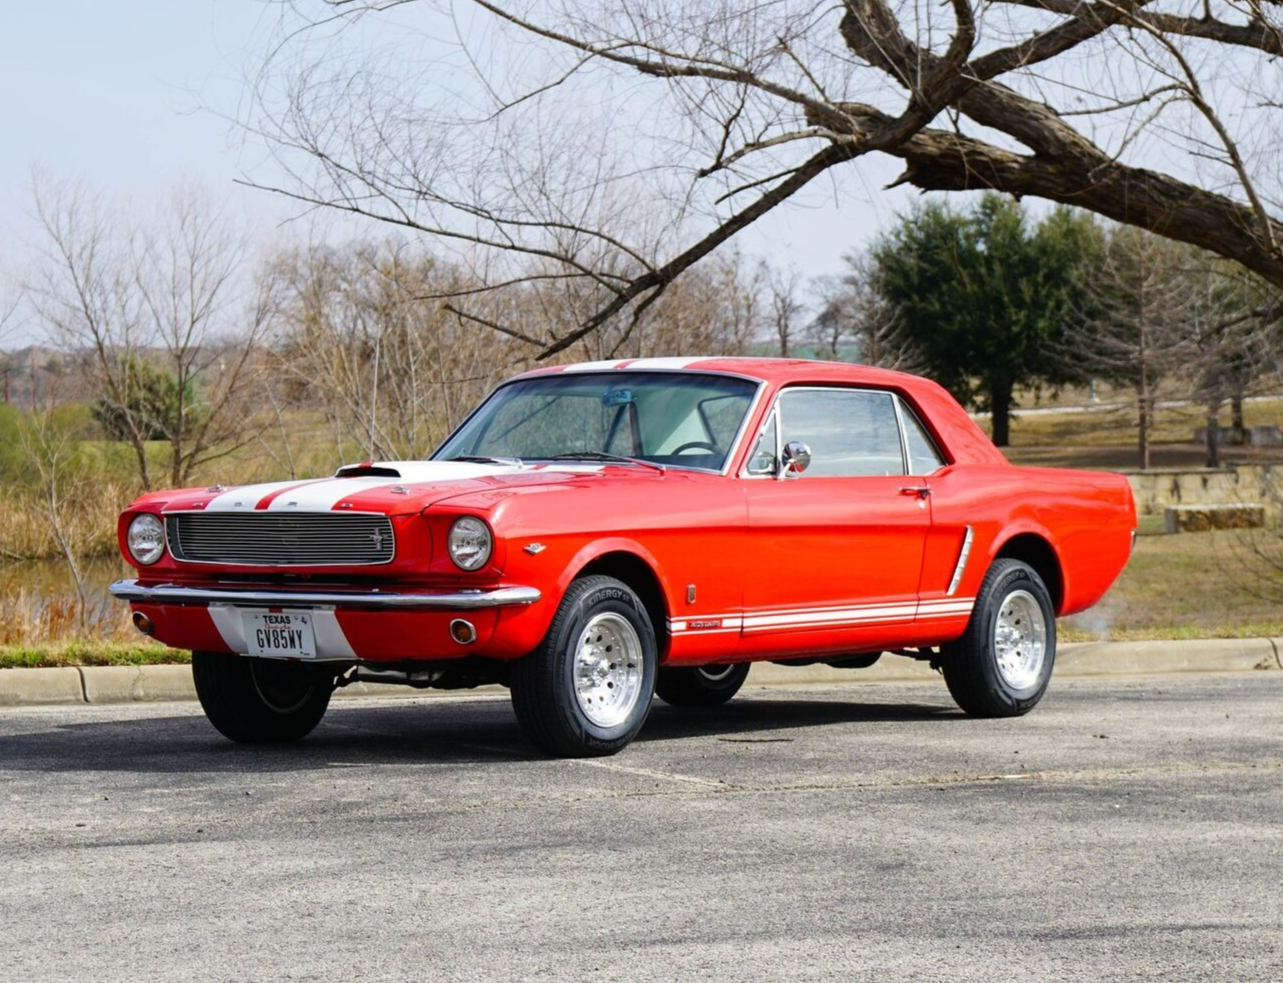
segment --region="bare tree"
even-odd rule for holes
[[[751,268],[741,255],[731,250],[727,255],[711,257],[678,280],[636,320],[618,321],[589,336],[603,340],[598,357],[647,357],[680,353],[684,355],[743,355],[765,330],[769,307],[763,297],[763,283],[770,275],[770,268],[761,263]],[[569,324],[569,314],[560,321]],[[564,354],[574,357],[574,348]]]
[[[1121,383],[1132,389],[1137,441],[1137,467],[1147,470],[1151,465],[1151,440],[1155,411],[1163,383],[1175,374],[1187,375],[1200,351],[1195,336],[1205,313],[1200,306],[1202,289],[1193,272],[1198,262],[1195,251],[1134,228],[1120,227],[1110,230],[1101,264],[1087,292],[1088,310],[1077,312],[1079,322],[1057,354],[1085,375]]]
[[[496,334],[480,332],[446,308],[441,298],[460,287],[457,270],[392,242],[344,248],[313,247],[280,256],[272,273],[282,305],[279,327],[274,335],[269,377],[277,380],[272,395],[279,413],[281,399],[322,414],[337,454],[360,453],[371,459],[419,457],[442,439],[482,392],[510,370],[512,344]],[[282,445],[289,452],[292,443],[282,431]]]
[[[20,296],[6,306],[0,306],[0,399],[7,403],[10,399],[12,360],[10,356],[3,348],[15,326],[20,300]]]
[[[1201,294],[1190,339],[1198,355],[1187,371],[1192,397],[1206,408],[1204,432],[1208,467],[1220,467],[1220,449],[1224,434],[1220,422],[1220,408],[1228,401],[1231,406],[1231,424],[1228,435],[1230,443],[1244,443],[1247,439],[1242,406],[1245,396],[1262,382],[1273,383],[1281,349],[1273,292],[1260,283],[1260,279],[1224,263],[1208,262],[1192,272]]]
[[[271,275],[282,312],[272,340],[264,399],[275,417],[273,440],[261,444],[292,475],[299,469],[295,443],[308,413],[322,418],[336,456],[358,453],[369,458],[414,458],[432,450],[497,381],[526,367],[532,349],[507,332],[478,330],[478,325],[518,324],[523,332],[546,332],[581,312],[584,298],[575,284],[555,279],[531,280],[502,292],[486,291],[464,270],[402,242],[388,241],[341,247],[313,246],[279,255]],[[565,354],[596,358],[639,357],[669,352],[739,354],[762,327],[757,286],[733,253],[697,268],[635,320],[606,327]],[[464,312],[454,304],[472,288],[483,295]],[[287,411],[302,413],[285,425]]]
[[[37,181],[35,193],[36,213],[43,233],[41,249],[26,281],[33,308],[52,341],[66,352],[86,357],[92,368],[95,392],[115,436],[131,444],[142,485],[150,488],[154,479],[147,443],[158,438],[168,446],[168,480],[175,485],[186,484],[196,472],[246,445],[253,437],[255,423],[248,402],[255,350],[272,314],[270,293],[257,289],[243,269],[247,241],[205,196],[191,189],[179,189],[148,218],[109,203],[83,184]]]
[[[87,485],[88,470],[80,450],[85,435],[74,414],[63,406],[59,383],[66,380],[53,373],[51,383],[41,392],[33,392],[33,406],[23,417],[18,432],[24,455],[36,480],[39,497],[39,511],[71,575],[78,597],[78,618],[83,625],[88,610],[88,598],[85,581],[70,528],[73,503],[69,496],[76,489],[82,489]]]
[[[497,290],[529,277],[565,279],[583,287],[583,317],[537,335],[500,325],[546,358],[565,350],[618,315],[638,316],[682,273],[754,221],[837,169],[849,169],[868,153],[888,153],[906,164],[899,183],[933,191],[988,189],[1068,203],[1218,253],[1283,287],[1278,174],[1273,173],[1283,35],[1277,10],[1259,0],[1176,0],[1159,10],[1145,0],[950,0],[946,13],[927,1],[849,0],[826,7],[787,2],[758,5],[575,0],[551,6],[520,0],[289,0],[254,82],[249,128],[276,153],[288,179],[258,183],[306,202],[415,230],[456,246],[484,285]],[[364,60],[344,44],[345,31],[368,19],[388,26],[389,41]],[[459,306],[478,302],[475,286]]]
[[[854,347],[856,359],[865,364],[905,371],[921,370],[920,361],[911,342],[902,336],[895,311],[882,294],[878,284],[876,266],[866,253],[851,253],[844,258],[848,270],[840,276],[820,278],[815,285],[821,307],[810,325],[810,333],[818,348],[832,359],[839,360],[842,345],[847,342]]]
[[[804,313],[804,306],[800,297],[801,277],[796,269],[790,268],[765,268],[765,276],[769,305],[769,319],[778,343],[780,357],[788,358],[791,354],[791,345],[802,324]]]

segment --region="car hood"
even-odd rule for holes
[[[396,515],[415,512],[444,499],[475,492],[498,491],[599,479],[608,471],[618,473],[624,469],[593,464],[518,465],[444,461],[369,462],[343,468],[330,478],[150,493],[134,503],[135,507],[152,506],[167,511],[276,511],[315,512],[339,509]],[[638,470],[628,465],[629,473]]]

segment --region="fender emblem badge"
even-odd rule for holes
[[[524,547],[523,546],[524,551],[531,555],[537,555],[546,549],[546,545],[536,542],[528,544]]]

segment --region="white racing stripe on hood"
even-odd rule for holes
[[[300,485],[298,480],[265,483],[235,487],[217,496],[206,505],[205,511],[232,511],[253,510],[259,501],[266,496],[287,488]]]
[[[445,481],[460,481],[498,475],[543,472],[593,472],[602,470],[599,464],[574,464],[518,467],[514,465],[498,465],[478,462],[434,461],[397,461],[393,462],[374,462],[378,466],[397,470],[400,477],[369,476],[266,483],[235,488],[216,497],[207,504],[204,511],[252,511],[263,498],[275,494],[266,511],[294,510],[304,512],[329,511],[345,499],[381,487]]]

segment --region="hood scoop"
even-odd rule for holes
[[[401,470],[388,465],[366,462],[361,464],[340,467],[335,473],[334,477],[338,479],[345,478],[374,477],[402,478]]]

